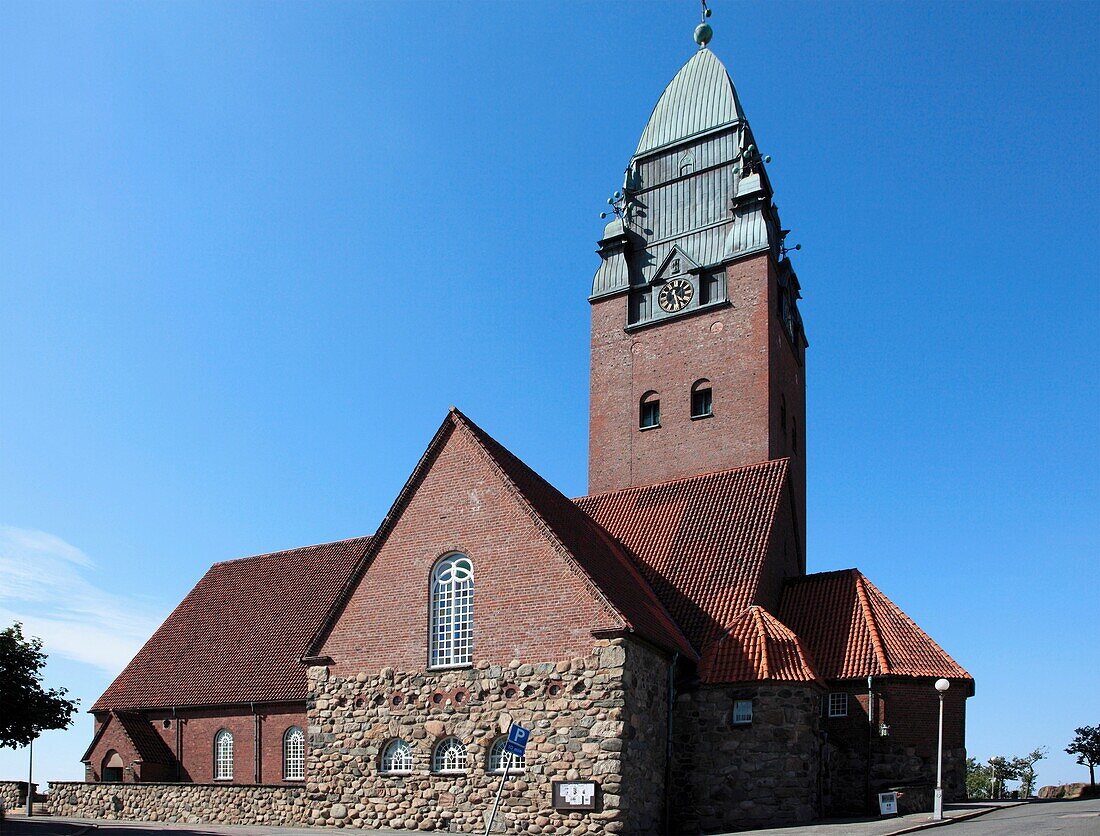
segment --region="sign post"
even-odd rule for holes
[[[526,747],[531,731],[512,722],[510,727],[502,758],[503,764],[503,772],[493,806],[489,814],[485,832],[485,836],[489,836],[498,810],[504,785],[507,779],[509,770],[514,758],[524,755]]]

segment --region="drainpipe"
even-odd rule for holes
[[[867,677],[868,699],[868,727],[867,750],[865,773],[865,790],[867,802],[873,813],[875,808],[871,787],[872,756],[874,721],[874,696],[872,676]]]
[[[182,735],[181,731],[180,720],[177,715],[176,707],[172,708],[173,723],[175,730],[175,779],[178,783],[182,778],[182,770],[181,751]]]
[[[666,721],[666,744],[664,778],[664,822],[663,830],[666,835],[671,834],[671,801],[672,789],[671,785],[672,771],[673,736],[673,713],[675,697],[675,670],[679,654],[674,652],[669,665],[667,714]]]
[[[251,702],[250,706],[254,716],[254,783],[258,784],[262,783],[261,762],[261,724],[260,715],[256,713],[255,704]]]

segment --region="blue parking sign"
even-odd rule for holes
[[[513,723],[509,729],[508,738],[504,748],[506,752],[518,757],[524,755],[526,746],[530,735],[530,730]]]

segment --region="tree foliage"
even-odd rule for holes
[[[1095,786],[1095,768],[1100,762],[1100,725],[1091,727],[1087,726],[1075,728],[1075,738],[1065,750],[1067,754],[1076,755],[1078,764],[1088,766],[1090,773],[1090,784]]]
[[[0,707],[0,747],[15,747],[27,745],[43,731],[69,727],[78,701],[66,699],[67,690],[63,688],[43,689],[42,672],[47,656],[43,653],[41,640],[34,637],[24,638],[21,623],[17,622],[12,626],[0,631]]]
[[[1026,755],[1019,757],[993,756],[987,763],[980,763],[976,758],[970,757],[966,759],[966,784],[968,797],[974,799],[991,798],[998,799],[1007,796],[1006,782],[1019,781],[1019,794],[1023,797],[1029,797],[1034,793],[1037,782],[1036,764],[1047,755],[1046,747],[1039,747]]]
[[[1037,776],[1036,764],[1047,756],[1047,748],[1042,746],[1033,750],[1025,756],[1014,758],[1013,762],[1020,785],[1019,790],[1021,798],[1029,798],[1036,792]]]

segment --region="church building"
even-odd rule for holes
[[[696,30],[698,47],[662,93],[643,129],[599,242],[599,260],[588,300],[591,313],[589,495],[568,499],[456,407],[449,410],[386,516],[370,536],[215,563],[93,706],[95,733],[84,758],[87,782],[58,785],[55,812],[102,817],[482,832],[499,786],[504,784],[495,829],[509,833],[709,833],[872,811],[877,791],[905,787],[910,800],[928,798],[935,781],[940,677],[951,683],[943,699],[945,796],[964,796],[964,720],[974,679],[858,569],[806,572],[806,334],[799,308],[801,292],[763,156],[726,68],[709,48],[710,26]],[[525,755],[511,762],[503,744],[513,722],[531,731]]]

